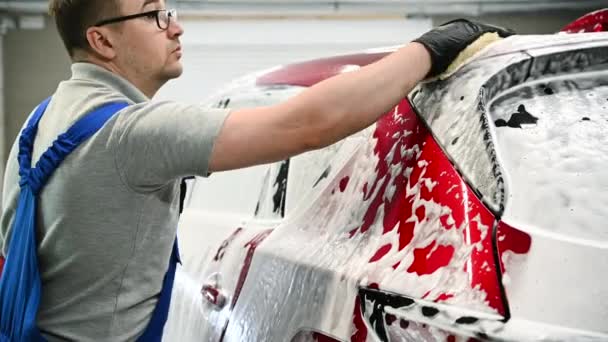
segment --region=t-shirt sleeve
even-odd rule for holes
[[[164,102],[151,102],[130,106],[120,113],[115,124],[116,152],[116,166],[127,185],[134,190],[146,192],[155,190],[164,186],[171,181],[187,176],[207,176],[210,156],[216,139],[229,112],[225,109],[209,109],[202,106],[163,101]]]

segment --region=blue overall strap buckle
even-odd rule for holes
[[[40,158],[35,167],[31,169],[31,161],[34,141],[40,120],[52,98],[48,98],[39,105],[21,134],[19,141],[19,150],[18,159],[21,190],[12,225],[10,241],[3,272],[0,278],[0,342],[45,341],[36,325],[36,321],[41,295],[41,281],[38,266],[36,228],[36,207],[37,195],[44,186],[49,178],[62,161],[83,142],[94,134],[115,114],[128,105],[127,103],[113,103],[102,106],[81,118],[66,132],[58,137],[51,146]]]

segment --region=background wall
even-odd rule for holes
[[[185,71],[181,77],[165,86],[157,96],[161,99],[173,99],[194,102],[200,102],[215,91],[223,84],[252,72],[274,67],[283,64],[315,58],[359,51],[375,47],[396,45],[413,39],[431,28],[431,19],[417,19],[411,20],[397,19],[355,20],[349,19],[331,20],[291,19],[289,20],[207,20],[203,21],[187,20],[182,23],[186,33],[181,39],[184,46],[183,62]]]
[[[31,29],[9,30],[4,37],[3,45],[4,57],[5,95],[5,123],[3,160],[7,158],[11,147],[26,118],[37,104],[52,94],[59,81],[69,77],[69,62],[67,54],[53,24],[49,23],[44,29]]]
[[[6,122],[4,109],[5,107],[5,102],[4,97],[5,92],[4,73],[4,51],[3,46],[4,36],[0,33],[0,157],[0,161],[4,161],[3,155],[4,147],[5,126]],[[1,169],[0,174],[1,175],[3,171]],[[4,164],[0,163],[0,167]]]
[[[444,15],[432,17],[433,25],[436,26],[449,20],[462,17],[470,19],[480,20],[486,22],[514,29],[520,34],[547,34],[557,32],[567,24],[587,13],[587,10],[573,10],[565,11],[548,10],[540,12],[533,11],[507,15],[508,14],[487,14],[479,16]],[[608,6],[608,0],[605,5]]]

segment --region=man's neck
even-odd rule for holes
[[[107,70],[125,79],[149,98],[151,99],[158,91],[164,84],[166,82],[159,82],[152,79],[144,79],[141,77],[137,77],[125,69],[120,67],[113,63],[103,62],[104,61],[95,60],[95,58],[89,58],[81,61],[84,62],[94,64]]]

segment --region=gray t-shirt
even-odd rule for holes
[[[134,341],[146,327],[156,304],[176,233],[178,215],[180,177],[192,175],[206,176],[208,172],[208,160],[215,140],[228,114],[226,110],[207,109],[200,106],[171,102],[151,101],[129,82],[93,64],[77,63],[72,66],[72,78],[61,83],[40,123],[34,146],[32,166],[60,133],[64,132],[79,118],[102,104],[117,101],[125,101],[131,104],[108,121],[104,127],[66,158],[40,193],[37,216],[38,252],[42,283],[42,297],[37,325],[49,340],[104,341]],[[2,256],[8,251],[7,242],[19,194],[17,151],[18,139],[11,150],[5,175],[0,235]]]

